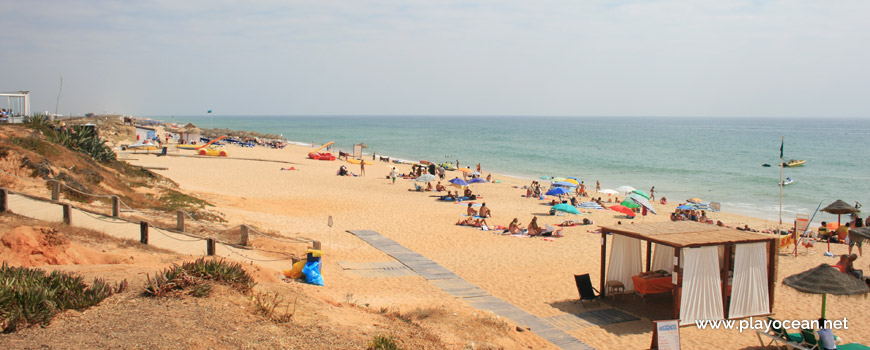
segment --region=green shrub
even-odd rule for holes
[[[173,266],[155,274],[153,278],[147,274],[144,292],[146,296],[166,296],[172,293],[181,293],[189,288],[188,294],[198,297],[209,296],[211,289],[210,282],[225,284],[243,293],[248,293],[256,284],[251,276],[242,268],[241,264],[228,262],[222,259],[212,259],[200,258],[194,261],[182,263],[182,265],[173,264]]]
[[[91,287],[84,283],[83,278],[69,273],[54,271],[49,274],[42,270],[22,267],[10,267],[4,263],[0,269],[0,328],[4,333],[13,332],[19,329],[35,325],[45,325],[49,324],[54,315],[67,309],[83,310],[97,304],[114,293],[116,289],[100,279],[95,279]],[[121,290],[120,285],[116,290]]]
[[[377,335],[373,339],[366,350],[402,350],[395,342],[391,336],[386,336]]]

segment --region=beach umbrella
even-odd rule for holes
[[[561,204],[558,204],[552,207],[553,210],[560,211],[568,213],[576,214],[580,214],[579,210],[575,207],[569,204],[565,203]]]
[[[703,201],[699,198],[695,197],[693,198],[687,199],[687,201],[693,203],[698,203]]]
[[[572,187],[576,187],[579,186],[575,184],[570,182],[564,181],[559,181],[551,183],[556,186]]]
[[[712,209],[709,204],[709,202],[699,202],[693,204],[693,209],[698,210],[700,210],[711,211]]]
[[[695,207],[693,205],[687,204],[683,204],[685,205],[681,205],[677,207],[676,208],[676,209],[685,210],[694,210]]]
[[[482,174],[479,172],[475,171],[468,174],[471,176],[479,176]]]
[[[580,208],[589,209],[604,209],[602,206],[597,203],[593,201],[588,201],[586,202],[581,203],[577,206]]]
[[[473,170],[469,168],[465,167],[461,168],[455,169],[464,173],[469,173],[473,172]]]
[[[458,178],[455,178],[449,181],[452,184],[459,186],[467,186],[468,184],[467,182],[463,180]]]
[[[546,192],[545,194],[548,195],[555,195],[560,196],[563,194],[571,193],[571,191],[563,187],[554,187]]]
[[[469,184],[474,183],[483,183],[487,182],[486,180],[478,177],[479,178],[474,178],[468,181]]]
[[[609,195],[607,196],[618,194],[619,192],[615,190],[611,189],[606,189],[599,191],[599,193],[603,193]]]
[[[651,197],[650,195],[645,192],[641,190],[635,190],[631,192],[647,199],[650,199]]]
[[[553,181],[564,181],[567,179],[563,177],[554,177],[550,179]]]
[[[642,206],[632,201],[628,198],[627,198],[621,202],[620,205],[624,206],[631,209],[638,208]]]
[[[870,290],[866,284],[861,280],[856,278],[849,274],[843,273],[837,269],[826,264],[822,264],[814,268],[785,278],[782,283],[805,293],[816,294],[822,294],[822,318],[825,318],[826,298],[826,294],[843,295],[850,295],[865,294]]]
[[[424,174],[415,179],[415,181],[420,182],[429,182],[437,179],[434,175],[428,174]]]
[[[839,199],[822,209],[821,211],[829,213],[838,215],[838,225],[841,221],[840,219],[842,214],[853,214],[861,211],[858,209]]]
[[[616,188],[617,191],[625,193],[629,193],[636,190],[636,189],[630,186],[625,185]]]
[[[566,179],[574,180],[579,182],[580,180],[579,178],[575,177],[567,177]]]
[[[614,205],[608,208],[609,209],[619,212],[628,216],[633,217],[637,215],[630,209],[624,206],[620,205]]]
[[[647,198],[645,198],[636,193],[632,193],[634,194],[629,195],[628,199],[633,202],[645,208],[649,211],[656,215],[658,215],[657,214],[652,205]]]
[[[577,186],[581,185],[580,184],[579,180],[577,180],[572,178],[568,178],[564,181],[567,182],[572,183]]]

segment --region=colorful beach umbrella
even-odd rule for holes
[[[637,208],[641,207],[641,205],[636,203],[637,202],[632,201],[628,198],[627,198],[621,202],[620,205],[624,206],[631,209]]]
[[[465,167],[461,168],[455,169],[464,173],[469,173],[473,172],[473,170],[469,168]]]
[[[619,192],[615,190],[611,189],[605,189],[597,192],[599,193],[603,193],[609,195],[607,196],[618,194]]]
[[[437,178],[433,175],[429,174],[424,174],[415,179],[416,182],[429,182],[434,180]]]
[[[575,187],[579,186],[575,184],[570,182],[564,181],[556,181],[558,182],[554,182],[551,184],[558,186],[571,187]]]
[[[635,190],[631,192],[647,199],[650,199],[651,197],[651,196],[645,192],[641,190]]]
[[[468,181],[469,184],[474,183],[486,183],[487,181],[481,178],[474,178]]]
[[[564,181],[567,179],[563,177],[553,177],[551,180],[555,182],[558,181]]]
[[[695,197],[693,198],[687,199],[687,201],[693,203],[697,203],[702,202],[702,199]]]
[[[625,185],[616,188],[617,191],[625,193],[629,193],[636,190],[635,188],[630,186]]]
[[[636,216],[636,214],[630,209],[624,206],[620,205],[614,205],[608,208],[610,209],[626,215],[632,217]]]
[[[694,208],[694,206],[689,204],[685,204],[677,207],[676,209],[683,210],[693,210]]]
[[[580,214],[579,210],[577,208],[566,203],[562,203],[564,204],[558,204],[552,207],[553,210],[560,211],[568,213],[576,214]]]
[[[579,180],[577,180],[573,178],[568,178],[564,181],[567,182],[569,182],[575,184],[573,185],[579,186],[580,184]]]
[[[657,215],[656,211],[654,210],[653,205],[649,202],[648,198],[645,198],[636,193],[632,193],[634,194],[629,195],[628,199],[633,202],[645,208],[649,211],[656,215]]]
[[[549,190],[544,194],[549,195],[555,195],[560,196],[564,194],[571,193],[571,191],[563,187],[556,187]]]
[[[463,180],[458,178],[455,178],[449,181],[452,184],[459,186],[467,186],[468,184],[467,182]]]
[[[578,181],[580,181],[580,179],[576,177],[567,177],[567,179]]]

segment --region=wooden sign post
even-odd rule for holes
[[[654,326],[651,350],[680,350],[679,320],[663,320],[661,321],[654,321]]]

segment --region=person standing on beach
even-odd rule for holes
[[[650,201],[654,201],[655,199],[655,194],[654,196],[655,189],[654,191],[654,186],[652,186],[649,192],[650,197]]]
[[[392,180],[392,184],[394,185],[397,177],[397,171],[395,167],[393,167],[390,173],[390,176]]]
[[[596,192],[600,192],[600,183],[597,179],[596,182]]]
[[[479,172],[481,171],[481,167],[480,163],[477,163],[476,167],[476,171]]]
[[[361,172],[360,176],[364,176],[365,174],[365,164],[364,160],[361,160],[360,162]]]

